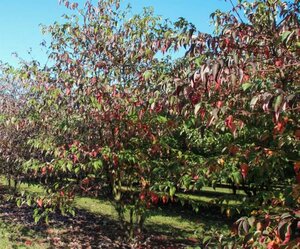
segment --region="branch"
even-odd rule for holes
[[[266,70],[260,69],[262,70],[256,70],[259,72],[273,72],[279,70],[277,69],[281,69],[277,67],[274,67],[270,69],[264,69]],[[283,69],[291,67],[295,67],[300,66],[300,63],[293,63],[291,64],[283,65],[282,68]]]
[[[244,24],[244,21],[243,20],[236,9],[234,4],[233,4],[232,0],[229,0],[233,8],[233,11],[236,13],[242,24]]]

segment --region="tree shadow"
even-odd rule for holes
[[[19,208],[14,203],[0,200],[0,222],[10,225],[10,232],[16,234],[10,237],[19,245],[26,245],[27,241],[31,241],[47,248],[91,248],[184,248],[195,245],[195,242],[183,239],[176,239],[181,236],[175,229],[162,225],[149,225],[144,234],[135,241],[127,242],[125,238],[125,231],[122,230],[118,222],[108,217],[100,215],[93,214],[85,210],[80,209],[76,210],[76,217],[64,216],[57,213],[51,214],[49,218],[49,225],[42,222],[35,224],[32,216],[33,212],[32,208],[25,206]],[[18,231],[15,231],[13,227],[18,227]]]

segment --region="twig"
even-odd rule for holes
[[[234,13],[235,12],[242,23],[243,25],[244,23],[244,21],[243,20],[236,9],[232,1],[233,0],[229,0],[233,8]]]

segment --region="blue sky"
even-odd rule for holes
[[[31,57],[26,53],[32,47],[32,57],[42,62],[46,62],[46,55],[39,44],[46,38],[41,34],[39,24],[50,24],[56,21],[62,21],[61,15],[66,13],[66,8],[58,4],[58,0],[0,0],[0,60],[16,65],[17,59],[12,56],[12,52],[16,52],[22,57],[26,59]],[[209,14],[218,9],[225,10],[230,8],[230,5],[223,0],[122,0],[126,3],[130,3],[133,8],[133,12],[140,12],[144,6],[153,6],[156,14],[161,15],[165,18],[169,18],[174,21],[179,17],[183,17],[195,24],[200,31],[207,32],[211,32],[214,28],[209,26]],[[80,5],[84,5],[85,0],[77,0]]]

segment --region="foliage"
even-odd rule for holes
[[[153,10],[146,8],[142,14],[130,16],[130,8],[120,8],[120,0],[105,0],[93,5],[88,1],[82,9],[75,3],[60,1],[68,8],[78,13],[70,16],[65,15],[65,23],[56,23],[42,29],[52,37],[49,58],[51,63],[42,68],[36,61],[24,62],[17,71],[9,67],[2,67],[1,98],[4,107],[0,113],[0,147],[1,173],[18,180],[42,184],[47,194],[32,195],[25,193],[18,197],[18,204],[35,205],[35,220],[58,210],[75,214],[72,208],[72,202],[76,194],[104,195],[110,198],[129,237],[133,237],[135,229],[140,233],[149,209],[158,204],[174,201],[180,192],[191,192],[200,191],[206,186],[216,187],[220,186],[231,187],[235,194],[241,189],[248,195],[236,195],[246,204],[237,212],[246,212],[280,205],[295,209],[299,207],[300,160],[299,87],[299,29],[299,1],[239,1],[229,13],[216,12],[210,15],[217,31],[212,35],[198,32],[194,26],[182,18],[173,24],[154,15]],[[173,60],[172,55],[180,49],[186,49],[185,56]],[[129,221],[124,218],[127,210],[130,215]],[[12,93],[18,88],[20,93]],[[197,205],[193,204],[195,210],[199,209]]]
[[[246,248],[259,247],[263,246],[269,248],[297,248],[299,245],[299,214],[295,213],[284,213],[281,215],[276,215],[264,214],[260,213],[255,216],[247,217],[243,217],[236,221],[236,231],[243,239],[243,243]]]
[[[170,92],[181,100],[180,112],[189,120],[184,125],[182,132],[188,140],[188,145],[196,152],[205,156],[207,175],[216,181],[231,182],[237,185],[248,184],[260,188],[289,181],[294,175],[292,168],[299,158],[299,139],[298,135],[299,123],[299,88],[298,84],[299,58],[297,54],[299,50],[299,12],[297,2],[291,3],[276,1],[256,1],[251,4],[243,0],[229,13],[216,12],[211,15],[217,28],[217,32],[215,36],[199,33],[190,36],[190,48],[186,55],[187,59],[182,61],[176,69],[178,73],[177,83]],[[245,20],[241,20],[240,13],[244,13]],[[203,147],[208,150],[198,152]]]

